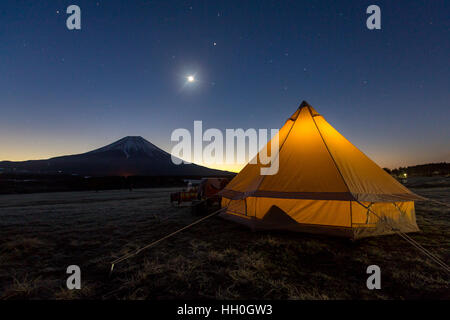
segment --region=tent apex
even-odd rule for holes
[[[300,113],[303,108],[307,108],[309,112],[310,112],[312,116],[316,116],[320,114],[305,100],[303,100],[295,112],[291,116],[289,119],[289,120],[296,121]]]
[[[320,115],[306,100],[303,100],[298,109],[303,109],[301,108],[307,107],[311,113],[312,117]]]
[[[300,105],[299,108],[300,109],[304,107],[308,107],[307,106],[311,107],[307,101],[305,100],[303,100]]]

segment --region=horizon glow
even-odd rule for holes
[[[134,1],[126,4],[80,0],[82,30],[68,30],[66,26],[66,5],[43,0],[30,5],[8,1],[3,4],[0,50],[0,160],[24,161],[87,152],[129,135],[140,135],[167,152],[171,150],[170,133],[177,128],[190,128],[194,120],[201,120],[210,128],[280,128],[302,100],[308,101],[331,125],[380,166],[391,168],[425,163],[450,161],[450,70],[449,66],[450,46],[446,23],[450,4],[441,2],[418,5],[379,0],[378,4],[382,11],[382,30],[367,30],[365,3],[343,1],[242,3],[238,9],[231,3],[200,2],[188,5],[159,2]],[[196,79],[195,74],[201,74],[201,80]]]

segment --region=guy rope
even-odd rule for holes
[[[441,267],[448,273],[450,273],[450,267],[443,261],[435,255],[421,245],[419,243],[403,232],[399,230],[387,222],[388,225],[391,229],[393,231],[413,246],[420,251],[437,264]],[[377,214],[368,206],[366,206],[359,201],[357,201],[358,203],[381,220],[383,219]],[[426,200],[428,200],[441,204],[448,206],[447,204],[441,202],[426,198]]]
[[[227,209],[227,207],[226,207],[219,209],[210,214],[195,221],[188,225],[169,234],[147,245],[140,248],[115,260],[111,263],[110,274],[113,272],[114,266],[118,263],[134,256],[138,254],[144,250],[154,246],[163,241],[199,223],[209,218],[214,216]]]
[[[195,221],[190,224],[167,235],[151,243],[121,257],[111,262],[110,275],[113,271],[116,264],[137,255],[144,250],[150,248],[171,237],[197,224],[222,212],[228,208],[228,206],[222,208],[217,210],[210,214]],[[403,232],[399,230],[387,222],[388,225],[391,229],[393,231],[406,241],[425,255],[438,265],[444,269],[448,273],[450,273],[450,267],[443,261],[438,257],[425,248],[420,244],[412,238]],[[382,218],[368,206],[366,206],[359,201],[357,201],[360,205],[367,209],[370,213],[374,214],[378,219],[382,220]],[[445,203],[436,200],[425,198],[427,200],[449,207],[449,205]]]

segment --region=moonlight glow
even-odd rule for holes
[[[195,80],[194,76],[191,75],[187,77],[188,82],[194,82]]]

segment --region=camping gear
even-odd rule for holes
[[[171,203],[175,202],[179,205],[183,202],[191,202],[193,205],[207,201],[210,206],[216,202],[220,204],[221,198],[218,194],[227,184],[230,180],[227,178],[203,178],[200,180],[187,180],[188,184],[187,189],[178,192],[170,193],[170,199]]]
[[[176,202],[178,206],[183,202],[191,202],[197,199],[198,199],[198,190],[192,190],[191,188],[191,190],[175,192],[170,194],[170,202],[172,203]]]
[[[218,193],[231,181],[227,178],[203,178],[200,183],[198,190],[198,195],[197,199],[201,200],[193,200],[191,204],[191,213],[194,215],[198,215],[205,214],[209,213],[210,209],[215,209],[221,205],[221,197]]]
[[[275,175],[261,175],[262,163],[247,164],[221,192],[222,198],[222,206],[228,209],[220,215],[225,218],[245,224],[254,229],[282,229],[348,237],[353,239],[402,232],[412,232],[419,231],[415,215],[414,200],[425,200],[413,193],[397,181],[354,146],[336,130],[312,107],[304,100],[274,138],[279,140],[279,149],[272,151],[277,153],[280,168]],[[260,153],[270,154],[270,141]]]
[[[223,189],[229,182],[230,180],[227,178],[203,178],[200,183],[199,188],[199,196],[203,199],[210,198],[217,195],[217,193]]]
[[[178,206],[183,202],[191,202],[197,199],[199,199],[198,192],[198,188],[201,182],[201,180],[196,180],[188,179],[184,181],[187,183],[187,188],[182,190],[182,191],[175,192],[170,194],[170,201],[172,205],[175,201],[176,202]]]

